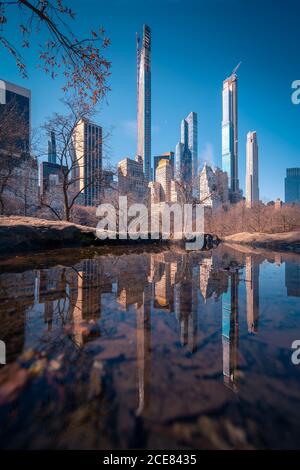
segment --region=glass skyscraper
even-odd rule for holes
[[[188,140],[188,146],[191,153],[192,159],[192,176],[194,181],[195,181],[199,171],[198,164],[198,137],[197,128],[198,124],[197,117],[197,113],[193,112],[191,112],[186,118],[185,120],[187,124]]]
[[[300,168],[289,168],[286,170],[285,187],[285,202],[288,203],[296,203],[300,204]]]
[[[176,179],[180,180],[191,187],[189,188],[191,189],[197,186],[198,162],[198,153],[197,130],[197,115],[195,112],[191,112],[186,118],[181,121],[181,132],[180,141],[176,147]]]
[[[148,25],[144,25],[143,30],[143,34],[142,47],[140,44],[140,38],[137,33],[137,156],[142,158],[145,176],[147,180],[151,180],[151,31]]]
[[[56,141],[55,132],[53,131],[52,130],[50,134],[50,138],[48,141],[48,162],[55,164],[56,164],[57,155],[56,154]]]
[[[237,105],[237,75],[234,73],[223,82],[223,101],[222,138],[222,170],[227,172],[230,192],[230,197],[233,202],[238,198],[239,194],[238,165],[238,128]]]

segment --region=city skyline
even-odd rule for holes
[[[135,34],[143,23],[149,24],[152,31],[152,79],[153,85],[152,100],[153,116],[151,157],[174,149],[178,138],[178,127],[183,116],[194,110],[198,113],[198,119],[201,124],[199,131],[199,159],[221,167],[221,104],[222,82],[240,59],[244,62],[239,72],[239,171],[240,187],[245,191],[245,173],[246,157],[243,143],[250,128],[256,128],[260,136],[261,160],[260,176],[261,196],[262,201],[280,197],[284,200],[284,179],[286,167],[297,167],[299,156],[299,144],[297,125],[300,108],[291,103],[291,82],[298,78],[295,44],[298,32],[293,21],[294,14],[284,13],[276,4],[270,12],[266,5],[257,5],[261,19],[258,25],[257,37],[250,47],[250,31],[245,25],[245,12],[242,6],[234,10],[235,2],[229,1],[226,9],[221,1],[213,1],[225,15],[230,25],[239,16],[239,24],[245,26],[245,32],[240,32],[243,40],[233,44],[234,34],[226,34],[223,38],[227,53],[226,58],[221,60],[220,35],[225,32],[220,29],[214,39],[209,32],[209,25],[219,21],[215,16],[212,6],[206,4],[201,19],[197,14],[199,10],[195,2],[190,2],[196,20],[207,24],[198,35],[194,32],[189,34],[185,43],[179,44],[186,29],[179,30],[177,39],[173,34],[183,7],[181,2],[166,2],[162,3],[161,16],[158,20],[154,13],[158,4],[154,1],[153,12],[144,7],[126,21],[126,27],[120,22],[125,6],[118,2],[117,15],[112,16],[104,4],[101,13],[101,20],[113,42],[107,54],[112,60],[111,92],[107,96],[108,105],[104,102],[96,121],[105,128],[115,127],[109,144],[112,163],[116,163],[127,155],[134,159],[136,152],[136,85]],[[0,66],[0,76],[32,90],[33,128],[42,123],[46,116],[62,108],[59,99],[62,95],[60,88],[62,82],[58,79],[54,81],[35,70],[32,58],[28,60],[30,80],[21,80],[12,60],[8,57],[7,64]],[[279,20],[283,31],[288,31],[289,38],[285,34],[281,46],[285,52],[277,57],[269,57],[266,44],[258,45],[265,29],[277,28]],[[166,5],[171,6],[173,24],[168,24],[169,35],[161,30],[160,24],[170,9]],[[83,15],[82,29],[92,20],[87,11],[82,11],[79,2],[74,1],[74,6]],[[126,4],[127,13],[134,10],[135,1]],[[267,26],[263,22],[268,10],[272,20]],[[210,47],[204,51],[200,39],[209,41]],[[269,180],[268,166],[272,162],[272,184]],[[183,46],[186,51],[184,58],[180,58]],[[190,60],[194,53],[199,60],[195,61]],[[178,63],[172,69],[176,56]],[[272,112],[275,105],[278,112]],[[186,70],[181,66],[186,62]],[[266,56],[270,62],[265,63]]]

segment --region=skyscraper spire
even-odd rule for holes
[[[150,180],[151,174],[151,31],[148,25],[144,25],[143,30],[143,36],[142,47],[140,47],[140,39],[137,33],[137,157],[141,157],[143,161],[144,172],[147,180]]]

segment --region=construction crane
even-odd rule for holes
[[[236,74],[236,73],[240,66],[242,62],[240,61],[237,65],[233,70],[231,76]]]

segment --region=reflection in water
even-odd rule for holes
[[[223,365],[224,383],[234,390],[236,389],[235,377],[237,369],[238,331],[238,285],[239,281],[237,272],[230,274],[229,279],[228,290],[222,297],[222,333],[223,355]]]
[[[259,265],[265,259],[259,255],[220,248],[210,253],[165,252],[114,257],[106,256],[87,259],[71,267],[58,267],[27,272],[20,274],[1,274],[0,279],[0,319],[1,339],[7,344],[7,372],[24,351],[32,350],[48,360],[62,358],[62,365],[48,366],[46,377],[50,384],[49,371],[66,369],[68,380],[59,379],[59,397],[67,397],[70,392],[72,407],[83,412],[87,404],[79,400],[100,395],[110,403],[103,421],[108,436],[106,444],[99,444],[96,436],[90,443],[91,430],[86,433],[89,447],[138,446],[143,435],[143,445],[161,446],[165,435],[169,436],[166,442],[177,443],[185,439],[188,446],[229,448],[240,439],[240,447],[264,446],[263,441],[256,437],[256,408],[249,423],[252,431],[248,430],[240,409],[236,412],[240,423],[232,424],[229,411],[237,392],[248,411],[253,399],[244,382],[252,373],[250,364],[257,364],[262,378],[266,372],[261,361],[259,337],[264,338],[264,355],[269,339],[264,320],[260,320],[260,331],[257,335],[261,305],[267,310],[268,303],[263,294],[260,301],[260,276],[265,276],[265,268],[274,276],[281,270],[282,259],[274,256],[275,265]],[[285,261],[285,283],[288,296],[299,296],[300,263]],[[15,425],[8,416],[6,426],[14,432],[1,435],[8,446],[22,445],[29,448],[33,444],[14,438],[15,426],[23,432],[26,427],[21,418]],[[22,387],[17,388],[19,394],[1,398],[1,382],[13,379],[0,376],[0,404],[11,403],[23,397]],[[121,436],[121,430],[131,426],[134,431],[129,440]],[[73,439],[63,434],[57,445],[72,445]],[[158,429],[161,441],[148,441],[153,425],[154,435]],[[48,434],[40,447],[56,446]],[[29,432],[32,442],[39,442],[37,429]],[[277,324],[274,315],[270,320],[280,332],[284,318]],[[88,414],[101,405],[101,401],[88,405]],[[94,422],[93,415],[83,423],[91,428]],[[277,359],[265,366],[279,368]],[[50,414],[45,419],[47,423],[52,419]],[[282,297],[282,309],[287,311]],[[204,415],[206,424],[202,430]]]
[[[247,317],[248,329],[249,333],[258,333],[259,305],[259,265],[256,260],[252,256],[248,255],[246,258],[246,285],[247,313]]]
[[[287,295],[290,296],[296,297],[300,297],[300,264],[293,263],[289,262],[285,262],[285,283],[287,291]]]

